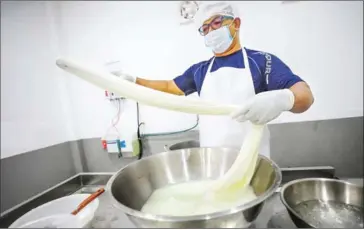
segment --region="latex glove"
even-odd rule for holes
[[[120,70],[122,69],[122,67],[119,61],[113,61],[115,62],[110,62],[105,64],[106,69],[112,74],[118,77],[120,77],[124,79],[125,80],[135,83],[136,81],[136,77],[134,77],[128,74],[122,72],[124,71]]]
[[[121,71],[112,71],[111,74],[112,74],[119,77],[123,78],[123,79],[128,81],[131,82],[135,83],[136,81],[136,77],[126,74]]]
[[[243,122],[248,120],[255,124],[261,125],[265,124],[279,116],[282,112],[291,110],[294,104],[294,95],[292,91],[288,89],[284,89],[282,90],[277,90],[265,92],[257,94],[249,100],[248,100],[246,104],[232,113],[231,116],[234,119],[239,122]]]

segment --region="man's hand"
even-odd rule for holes
[[[183,90],[179,89],[174,80],[149,80],[138,77],[135,77],[131,75],[124,73],[121,69],[120,63],[118,62],[111,62],[113,63],[109,63],[105,64],[107,70],[112,74],[130,82],[136,83],[138,85],[164,92],[176,95],[184,95]]]
[[[120,71],[114,71],[110,73],[112,74],[119,77],[123,78],[123,79],[128,81],[131,82],[136,83],[136,77],[134,77],[130,75],[123,73]]]
[[[243,122],[248,120],[256,124],[265,124],[279,116],[282,112],[291,110],[293,108],[295,101],[295,97],[292,91],[288,89],[281,90],[276,90],[265,92],[260,93],[251,98],[246,104],[232,113],[231,116],[234,119],[239,122]]]
[[[118,77],[122,78],[127,81],[135,83],[137,78],[125,73],[121,70],[122,68],[119,61],[116,62],[106,63],[105,66],[108,71],[112,74]]]

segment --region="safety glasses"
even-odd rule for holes
[[[211,21],[211,22],[207,24],[203,24],[198,30],[201,35],[204,36],[208,34],[210,29],[210,27],[214,30],[218,29],[219,28],[223,25],[223,22],[229,19],[233,19],[235,18],[231,16],[227,16],[221,15],[216,17]]]

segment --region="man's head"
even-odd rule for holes
[[[240,18],[236,17],[238,16],[236,9],[230,3],[224,2],[219,2],[217,3],[207,3],[203,5],[197,14],[196,22],[199,26],[199,32],[205,39],[205,44],[212,49],[215,54],[220,54],[224,53],[230,49],[235,44],[239,43],[239,38],[238,31],[240,27]]]

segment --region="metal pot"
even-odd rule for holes
[[[335,179],[317,178],[309,178],[305,179],[300,179],[292,181],[284,185],[281,190],[281,199],[289,213],[290,217],[297,227],[302,228],[363,228],[363,200],[363,186],[358,185]]]
[[[198,148],[200,147],[200,143],[199,141],[191,140],[189,141],[187,141],[176,143],[170,146],[166,145],[164,147],[165,151],[177,150],[181,149],[194,148]]]
[[[282,177],[281,173],[277,165],[269,159],[263,156],[259,156],[255,173],[250,184],[258,197],[254,200],[243,205],[237,206],[230,209],[206,215],[184,216],[185,217],[154,215],[145,213],[139,211],[142,207],[154,190],[165,186],[169,184],[178,183],[195,180],[215,179],[223,175],[230,167],[236,158],[239,151],[238,149],[220,148],[189,148],[191,149],[176,150],[153,155],[132,163],[128,165],[116,173],[110,180],[107,185],[107,192],[110,196],[115,207],[126,214],[131,221],[139,228],[242,228],[249,227],[256,218],[260,212],[265,200],[269,198],[280,185]]]

